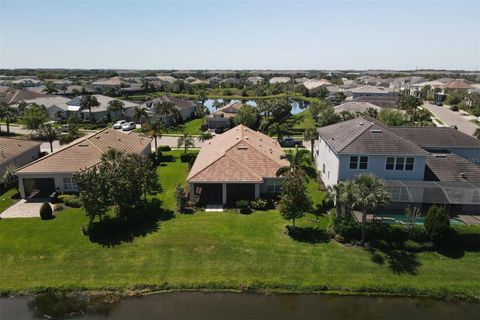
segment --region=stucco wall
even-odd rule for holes
[[[339,176],[338,177],[339,169],[339,159],[335,153],[330,147],[323,139],[319,139],[314,149],[314,154],[316,161],[317,170],[321,176],[323,181],[326,186],[329,186],[337,184]],[[325,174],[323,171],[323,166],[325,163]]]

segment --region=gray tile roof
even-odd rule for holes
[[[441,154],[437,153],[431,155],[426,158],[425,180],[433,181],[454,182],[480,182],[480,166],[476,165],[471,162],[451,153]]]
[[[447,127],[388,127],[388,130],[398,136],[402,137],[423,148],[451,147],[474,148],[480,148],[480,141],[455,129]]]

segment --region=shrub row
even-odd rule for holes
[[[79,208],[83,205],[82,204],[80,200],[77,196],[73,195],[60,195],[59,198],[63,203],[69,207],[78,208]]]

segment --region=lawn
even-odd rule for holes
[[[168,133],[179,134],[183,132],[185,132],[192,135],[199,135],[203,132],[200,130],[202,123],[202,119],[198,118],[197,119],[193,119],[186,122],[168,131]]]
[[[7,209],[7,208],[13,204],[13,201],[12,196],[13,196],[17,193],[16,189],[12,188],[13,189],[8,190],[4,193],[0,195],[0,213]]]
[[[295,115],[293,115],[290,121],[291,122],[293,131],[297,134],[303,134],[306,128],[313,127],[315,127],[315,122],[309,109],[307,109]]]
[[[305,233],[298,239],[294,239],[284,233],[283,228],[286,222],[277,211],[255,212],[249,215],[243,215],[235,212],[180,214],[170,219],[160,219],[156,228],[141,236],[110,246],[91,241],[81,233],[81,227],[88,221],[80,209],[68,209],[59,213],[56,219],[45,221],[34,219],[0,219],[0,293],[32,292],[46,287],[80,289],[184,289],[189,288],[259,290],[279,290],[301,292],[321,290],[410,294],[429,294],[439,296],[457,295],[480,298],[480,276],[478,272],[480,253],[466,252],[461,257],[453,258],[434,252],[390,255],[383,264],[373,262],[371,253],[360,248],[345,246],[329,240],[324,230],[330,218],[322,215],[317,223],[311,213],[297,222]],[[184,181],[188,170],[187,165],[177,160],[159,168],[158,172],[165,191],[160,197],[166,210],[174,208],[173,191],[176,181]],[[312,181],[308,186],[313,193],[316,189]],[[318,202],[322,198],[317,194],[313,196]]]

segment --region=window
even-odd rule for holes
[[[387,157],[386,160],[385,170],[408,171],[413,171],[414,167],[415,158],[408,158],[400,157],[396,158],[392,157]]]
[[[267,189],[267,193],[279,193],[281,190],[281,180],[275,179],[270,179],[266,180]]]
[[[360,169],[364,170],[368,168],[368,157],[364,156],[359,157],[357,156],[351,156],[350,159],[349,169]]]
[[[406,161],[405,170],[408,171],[413,171],[414,165],[414,158],[407,158]]]
[[[360,157],[360,160],[359,169],[367,169],[368,165],[368,157]]]
[[[404,170],[404,160],[406,160],[402,157],[398,158],[396,158],[395,170],[400,171]]]
[[[78,186],[77,185],[73,180],[73,179],[69,177],[65,177],[63,178],[64,190],[78,190]]]
[[[395,158],[391,157],[387,157],[386,162],[386,168],[384,169],[389,170],[393,170],[394,168],[395,162]]]
[[[358,165],[358,157],[356,156],[351,156],[350,159],[350,163],[349,168],[352,169],[357,169]]]
[[[323,174],[325,174],[326,168],[325,163],[323,163],[322,170]]]

